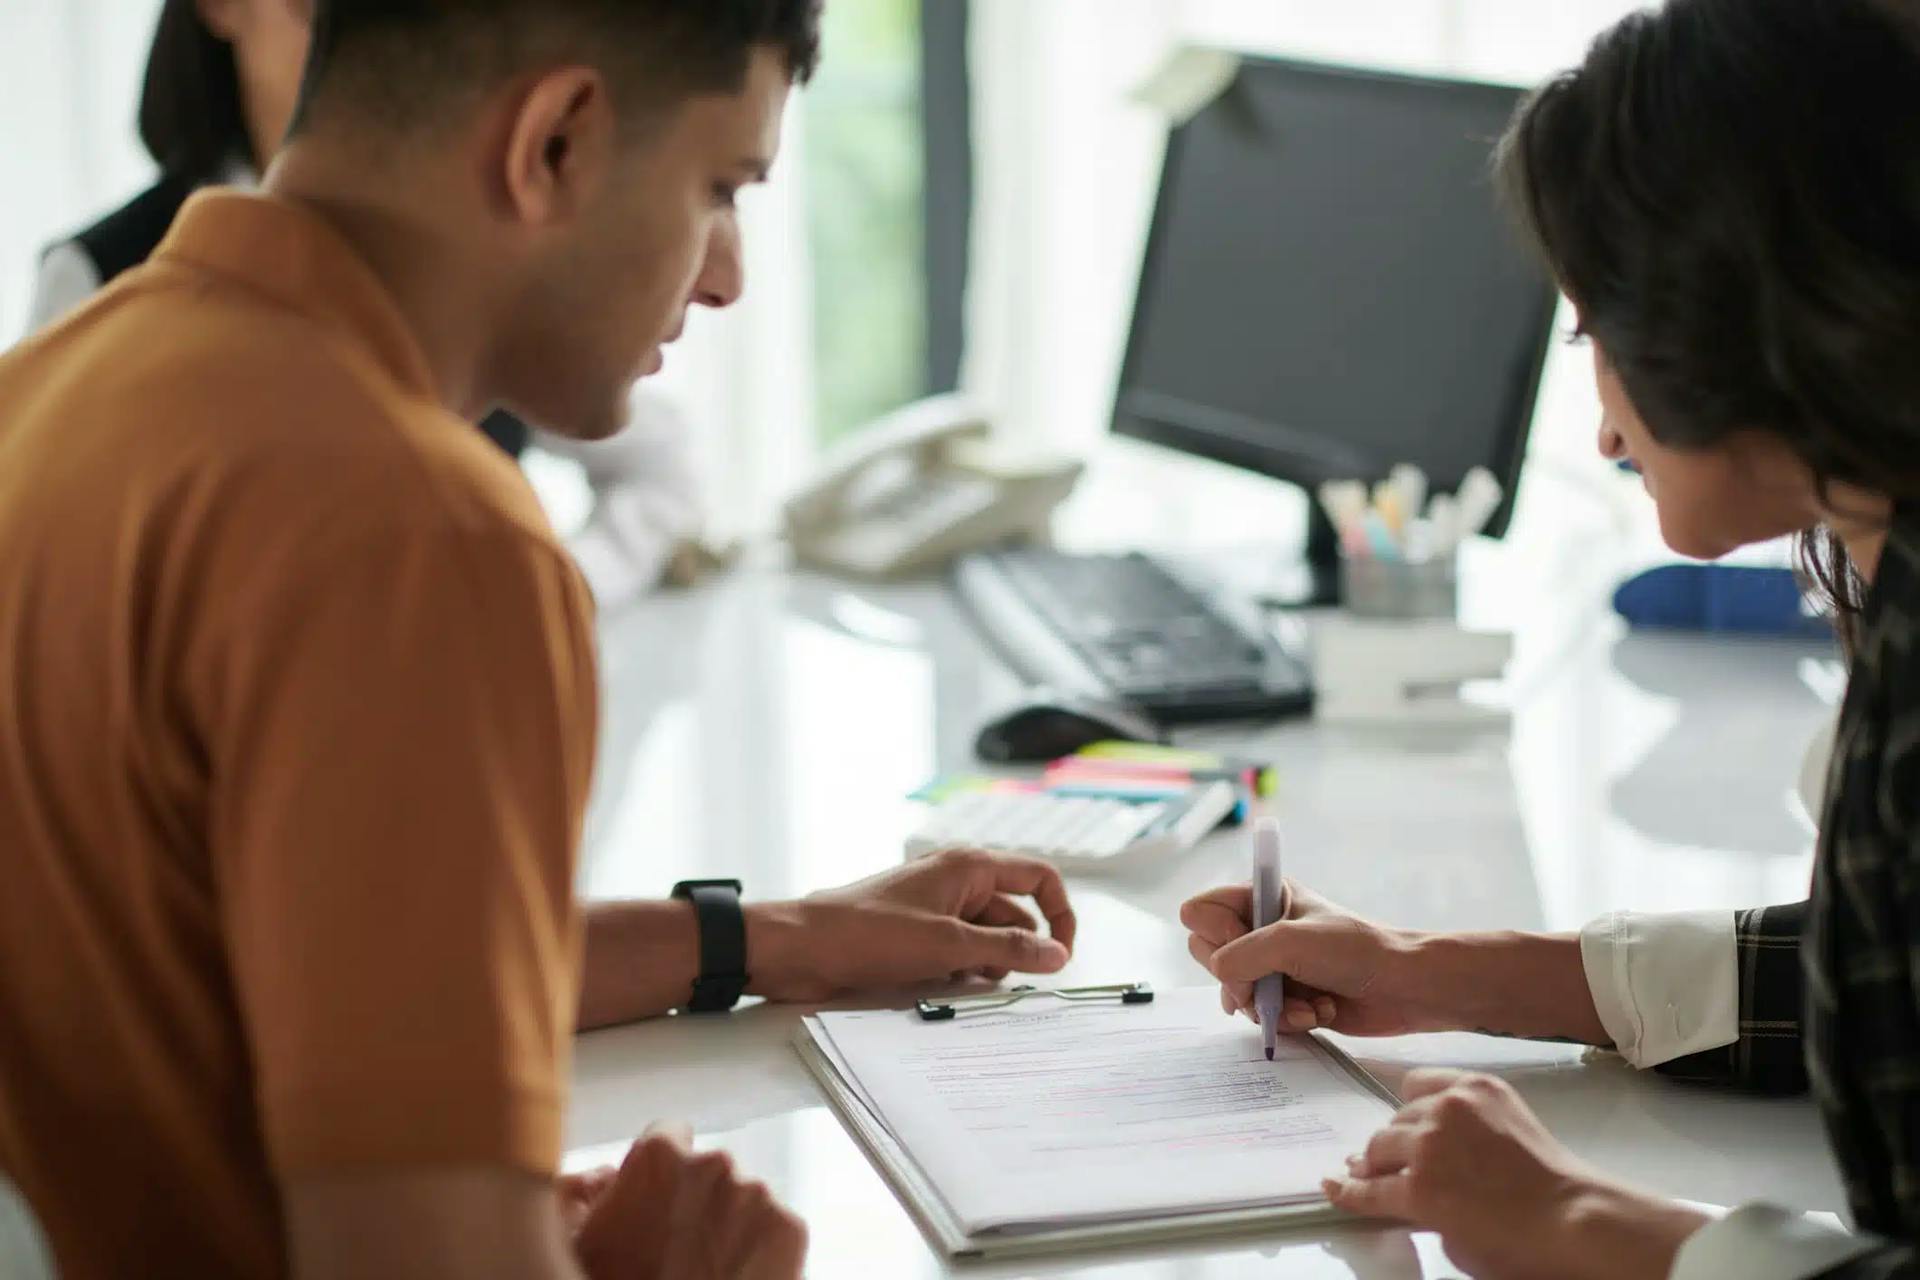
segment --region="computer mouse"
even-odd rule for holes
[[[1035,690],[1020,705],[989,722],[978,734],[975,750],[981,759],[997,763],[1047,762],[1073,754],[1095,742],[1117,740],[1157,743],[1165,741],[1164,732],[1142,709],[1085,695],[1051,690]]]

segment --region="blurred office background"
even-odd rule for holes
[[[1577,59],[1592,34],[1634,6],[1622,0],[1185,0],[830,0],[824,71],[793,109],[775,182],[745,199],[751,289],[735,312],[698,315],[657,385],[680,402],[695,426],[715,525],[731,532],[768,527],[778,498],[805,476],[821,448],[901,403],[959,383],[982,396],[1007,437],[1077,452],[1092,447],[1107,427],[1166,124],[1129,92],[1180,43],[1190,42],[1528,84]],[[0,7],[0,148],[9,176],[0,205],[0,339],[21,332],[39,250],[143,189],[152,175],[132,124],[156,0],[9,0]],[[1580,352],[1554,354],[1532,448],[1551,465],[1597,471],[1590,449],[1591,397]],[[1265,529],[1264,488],[1242,488],[1248,534]],[[1644,512],[1624,506],[1619,517],[1644,531]],[[565,494],[565,469],[555,467],[546,489]],[[1208,518],[1235,522],[1215,501]]]

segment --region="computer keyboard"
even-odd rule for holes
[[[1299,714],[1312,707],[1311,682],[1305,665],[1247,623],[1236,620],[1157,561],[1142,554],[1081,556],[1034,547],[976,553],[963,558],[955,568],[955,588],[977,620],[1022,676],[1035,682],[1130,702],[1167,724]]]

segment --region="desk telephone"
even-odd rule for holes
[[[995,455],[988,442],[989,426],[975,405],[960,396],[939,396],[917,402],[871,425],[829,454],[819,479],[788,501],[785,510],[786,532],[798,559],[830,570],[870,578],[899,577],[936,569],[967,551],[1024,539],[1047,540],[1051,512],[1071,493],[1084,467],[1077,460],[1014,462]]]

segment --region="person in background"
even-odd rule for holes
[[[1327,1187],[1334,1205],[1439,1230],[1452,1257],[1477,1276],[1879,1280],[1920,1276],[1920,517],[1920,0],[1670,0],[1603,33],[1579,68],[1550,82],[1523,106],[1502,150],[1502,181],[1577,311],[1580,332],[1591,342],[1603,414],[1599,450],[1640,470],[1671,548],[1700,559],[1798,531],[1841,625],[1851,664],[1807,902],[1735,912],[1608,916],[1575,935],[1416,933],[1363,920],[1295,886],[1283,922],[1249,933],[1247,887],[1220,888],[1184,905],[1192,953],[1220,979],[1228,1012],[1249,1007],[1251,980],[1276,970],[1291,976],[1288,1024],[1366,1035],[1457,1029],[1588,1042],[1683,1079],[1814,1094],[1861,1234],[1827,1232],[1767,1206],[1749,1206],[1714,1224],[1698,1210],[1618,1183],[1571,1156],[1502,1081],[1454,1072],[1414,1072],[1400,1113]]]
[[[153,253],[190,193],[207,184],[253,186],[281,142],[292,114],[308,42],[310,0],[164,0],[150,52],[139,109],[139,137],[160,171],[155,183],[117,210],[43,253],[29,312],[29,333],[48,325]],[[515,458],[533,447],[580,464],[592,489],[593,511],[569,544],[602,608],[621,606],[657,586],[678,548],[698,534],[702,515],[688,426],[670,399],[640,391],[627,430],[607,441],[577,441],[527,426],[507,411],[494,411],[481,419],[480,429]]]
[[[0,357],[0,1021],[0,1176],[27,1200],[68,1280],[127,1275],[565,1277],[791,1280],[803,1265],[804,1231],[761,1187],[671,1129],[638,1140],[619,1169],[557,1179],[573,1026],[667,1011],[728,1009],[744,992],[797,1001],[969,972],[1058,971],[1076,927],[1058,872],[1031,860],[956,851],[794,902],[740,904],[737,884],[685,884],[670,901],[579,905],[572,884],[597,736],[598,691],[591,595],[518,470],[471,425],[499,405],[588,441],[620,430],[633,383],[658,369],[692,306],[728,306],[744,288],[735,200],[772,167],[787,97],[818,57],[819,0],[317,0],[308,70],[288,138],[257,191],[203,189],[188,198],[159,248],[76,310]]]

